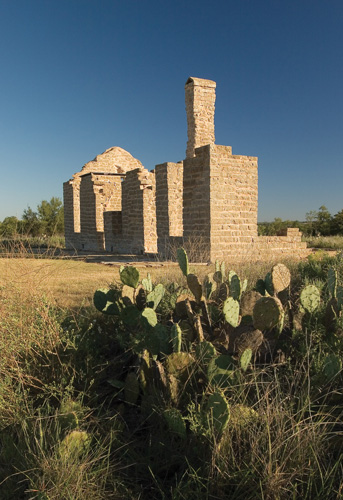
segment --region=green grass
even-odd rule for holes
[[[303,237],[303,241],[307,241],[308,247],[317,248],[331,250],[343,250],[343,236],[339,235],[335,236],[325,236],[307,237]]]

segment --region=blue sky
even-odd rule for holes
[[[62,185],[87,162],[111,146],[124,147],[149,169],[165,161],[178,161],[184,159],[187,138],[184,96],[184,85],[189,75],[217,81],[215,127],[217,144],[233,146],[233,153],[259,156],[259,221],[271,220],[275,217],[304,220],[306,212],[326,205],[333,215],[343,208],[343,0],[108,0],[0,0],[0,52],[1,56],[0,101],[0,220],[13,214],[20,218],[27,205],[34,209],[41,200],[62,195]]]

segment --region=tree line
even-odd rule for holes
[[[271,236],[279,234],[282,229],[290,227],[298,227],[301,232],[306,236],[322,236],[343,235],[343,210],[340,211],[332,216],[326,206],[322,205],[318,211],[313,210],[307,213],[306,214],[306,220],[302,222],[298,221],[283,220],[280,218],[275,218],[273,222],[263,222],[258,224],[258,231],[259,235]]]
[[[50,201],[44,200],[38,205],[35,211],[29,207],[25,209],[20,220],[14,216],[6,217],[0,224],[0,236],[5,237],[12,237],[16,235],[43,236],[64,235],[64,215],[63,204],[60,198],[56,197],[52,197]],[[283,220],[280,218],[276,218],[271,222],[263,222],[258,224],[258,231],[259,235],[269,236],[276,235],[281,232],[284,228],[291,227],[298,227],[301,232],[306,236],[318,236],[343,235],[343,209],[332,216],[326,207],[323,204],[318,211],[312,210],[306,214],[306,221],[299,221]]]
[[[5,237],[11,237],[19,235],[36,236],[45,236],[63,235],[64,231],[64,214],[63,205],[61,199],[57,197],[52,197],[50,201],[44,200],[38,205],[35,211],[29,207],[23,211],[21,220],[14,216],[6,217],[0,224],[0,236]]]

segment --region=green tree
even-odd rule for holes
[[[34,212],[29,206],[28,208],[24,210],[22,217],[23,223],[23,231],[27,234],[34,236],[39,236],[42,232],[42,224],[40,220],[39,219],[37,212]]]
[[[332,220],[331,227],[332,234],[343,234],[343,210],[341,210],[333,216]]]
[[[61,234],[64,230],[64,214],[63,207],[61,199],[56,197],[52,197],[50,201],[43,200],[37,207],[38,218],[41,224],[43,232],[48,235]]]
[[[313,210],[310,210],[312,211],[306,213],[307,231],[306,230],[307,235],[312,236],[316,235],[315,234],[315,223],[317,219],[318,215],[318,212]]]
[[[331,234],[331,224],[332,218],[326,206],[322,205],[319,209],[317,213],[317,216],[314,225],[316,233],[319,234],[326,236]]]
[[[14,216],[9,216],[11,217],[7,217],[2,221],[1,226],[1,236],[10,237],[14,236],[15,235],[19,232],[19,223],[20,221]]]

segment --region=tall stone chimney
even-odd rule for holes
[[[187,119],[188,131],[188,138],[186,154],[186,158],[190,158],[195,156],[195,148],[215,143],[214,122],[215,100],[215,94],[216,82],[208,80],[190,77],[187,81],[185,87],[185,95]]]

